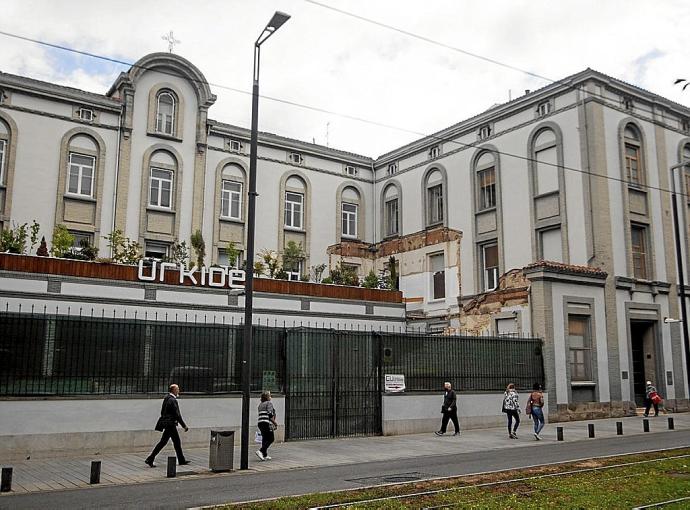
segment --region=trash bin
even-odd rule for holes
[[[234,451],[234,431],[228,430],[211,430],[209,456],[209,466],[210,470],[215,472],[224,471],[229,471],[233,470]]]

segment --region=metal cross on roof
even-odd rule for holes
[[[168,42],[168,50],[171,54],[173,51],[175,43],[176,44],[180,44],[182,41],[175,39],[174,35],[172,30],[167,34],[163,36],[162,35],[162,39]]]

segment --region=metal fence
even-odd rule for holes
[[[233,324],[147,320],[122,317],[104,317],[0,312],[0,396],[128,394],[162,393],[171,382],[179,383],[185,393],[222,394],[240,391],[242,326]],[[356,401],[358,391],[371,391],[370,375],[375,375],[375,390],[380,391],[383,374],[405,374],[407,391],[438,391],[446,379],[462,390],[488,391],[502,390],[509,381],[524,388],[544,379],[540,340],[508,337],[439,336],[378,331],[337,330],[325,328],[289,328],[256,326],[252,354],[252,390],[270,389],[285,394],[288,381],[293,392],[309,391],[311,383],[323,385],[337,376],[339,388],[350,391]],[[354,413],[359,403],[346,406]]]

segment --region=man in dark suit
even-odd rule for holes
[[[443,404],[441,409],[443,414],[441,428],[439,431],[435,432],[436,435],[441,435],[445,434],[449,420],[452,420],[455,430],[454,435],[460,435],[460,430],[457,413],[457,398],[450,382],[445,382],[444,385],[445,391]]]
[[[161,415],[156,425],[155,430],[163,432],[162,437],[149,456],[145,459],[145,463],[151,467],[155,467],[154,462],[156,456],[167,443],[172,438],[179,465],[185,465],[190,463],[185,458],[182,451],[180,437],[177,430],[178,422],[184,429],[186,433],[189,430],[182,418],[177,400],[180,390],[178,384],[171,384],[169,388],[169,394],[165,396],[162,406]]]

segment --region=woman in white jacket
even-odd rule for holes
[[[517,435],[516,433],[520,423],[520,419],[519,415],[520,411],[519,401],[519,397],[515,387],[514,383],[509,383],[504,394],[502,410],[507,414],[507,421],[509,436],[512,439],[517,439]],[[512,427],[514,419],[514,427]]]

